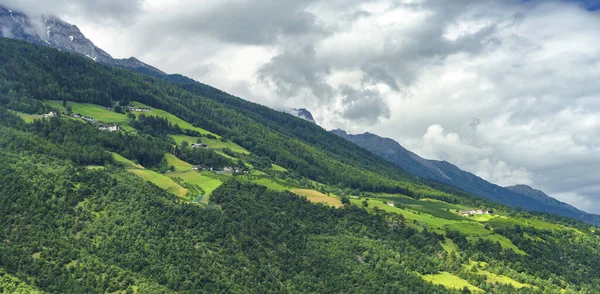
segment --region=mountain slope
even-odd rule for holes
[[[333,133],[350,141],[397,165],[407,172],[421,178],[447,184],[492,201],[513,207],[519,206],[523,209],[551,213],[573,218],[593,224],[600,225],[600,216],[586,213],[546,195],[541,195],[521,187],[511,188],[504,188],[486,181],[449,163],[444,161],[426,160],[409,151],[392,139],[380,137],[370,133],[366,133],[359,135],[350,135],[341,130],[332,130]]]
[[[398,167],[344,139],[302,119],[249,102],[202,84],[177,85],[117,68],[101,65],[89,59],[21,41],[0,38],[0,267],[15,279],[0,279],[0,289],[10,289],[4,283],[22,282],[48,293],[452,293],[482,290],[491,293],[594,293],[600,286],[600,240],[595,227],[555,217],[516,211],[468,195],[447,186],[425,183],[400,171]],[[249,173],[220,173],[206,170],[189,172],[223,181],[206,200],[191,200],[204,193],[199,188],[188,198],[170,194],[167,189],[129,171],[134,167],[172,178],[191,192],[195,188],[178,175],[177,165],[220,167],[233,161],[249,169]],[[218,142],[235,143],[249,152],[220,156],[208,148],[185,147],[185,142]],[[299,188],[344,202],[340,208],[315,203],[287,191]],[[118,114],[114,103],[152,108],[144,113]],[[121,123],[128,131],[109,132],[99,129],[102,120]],[[464,217],[458,212],[478,208],[494,208],[494,214]],[[101,122],[86,122],[68,110],[83,110]],[[56,116],[41,117],[51,111],[57,112]]]
[[[95,61],[109,65],[134,69],[141,68],[162,74],[163,72],[132,57],[127,59],[115,59],[109,54],[96,46],[88,39],[83,35],[77,26],[69,24],[53,16],[47,16],[31,17],[23,13],[0,6],[0,37],[19,39],[27,41],[35,44],[47,46],[68,52],[73,52],[89,58]]]

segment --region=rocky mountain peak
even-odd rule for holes
[[[77,26],[68,23],[54,16],[30,16],[12,9],[0,6],[0,37],[19,39],[27,41],[35,44],[48,46],[63,51],[73,52],[91,59],[97,62],[115,66],[134,69],[143,67],[156,72],[163,73],[163,72],[134,58],[124,59],[114,59],[110,54],[99,48],[82,33]]]

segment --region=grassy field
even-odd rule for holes
[[[165,158],[169,166],[173,166],[175,171],[178,172],[188,171],[192,170],[193,166],[190,164],[186,162],[181,160],[174,155],[170,153],[165,153]]]
[[[113,152],[111,152],[114,160],[119,164],[125,168],[128,169],[144,169],[144,167],[140,165],[135,163],[132,161],[124,157],[117,153]]]
[[[332,206],[339,207],[343,206],[340,200],[334,197],[328,196],[320,192],[314,190],[306,189],[295,189],[290,191],[298,195],[304,196],[310,201],[316,203],[323,203]]]
[[[179,125],[180,128],[190,130],[197,131],[203,134],[211,134],[219,138],[221,137],[209,131],[194,126],[188,122],[183,120],[172,114],[163,110],[151,107],[139,102],[132,102],[131,105],[138,108],[152,108],[152,111],[148,112],[131,112],[135,115],[138,116],[142,114],[149,116],[156,116],[161,117],[167,119],[170,123]]]
[[[244,148],[230,141],[224,142],[220,139],[211,139],[203,137],[201,139],[202,143],[207,144],[209,149],[221,149],[228,148],[232,150],[233,152],[237,153],[246,154],[251,153]],[[184,135],[170,135],[170,137],[174,139],[178,146],[184,141],[186,141],[191,144],[196,143],[198,138],[190,136]]]
[[[486,282],[492,284],[509,284],[513,286],[518,289],[526,287],[536,287],[528,284],[521,283],[509,277],[504,276],[495,274],[484,270],[478,267],[477,270],[477,274],[481,275],[486,276]],[[478,266],[483,266],[487,263],[471,261],[469,265],[463,265],[466,269],[471,270],[475,266],[480,265]]]
[[[119,124],[125,131],[130,132],[135,132],[136,130],[127,124],[128,119],[126,114],[114,112],[115,111],[98,105],[85,103],[67,102],[70,107],[71,105],[72,113],[76,114],[77,113],[89,117],[93,118],[99,122],[115,124]],[[63,107],[62,101],[45,101],[44,103],[62,111],[64,113],[66,113],[66,109],[67,108]]]
[[[272,190],[279,191],[287,191],[291,189],[291,187],[286,186],[280,183],[268,178],[259,178],[261,179],[257,179],[250,181],[253,183],[261,185],[266,187]]]
[[[209,177],[200,173],[199,171],[191,170],[186,172],[180,173],[170,173],[169,176],[173,178],[179,178],[186,183],[197,186],[201,188],[206,192],[204,196],[208,196],[224,182],[217,179]],[[208,200],[208,197],[204,197],[205,200]]]
[[[271,169],[277,172],[287,172],[288,170],[283,167],[280,166],[275,164],[272,164],[272,165]]]
[[[447,272],[440,272],[442,273],[431,275],[425,275],[421,277],[427,281],[437,285],[441,285],[447,288],[460,290],[466,287],[472,292],[484,292],[481,289],[472,285],[467,281],[459,277]]]
[[[441,246],[448,252],[451,253],[458,252],[458,248],[456,245],[451,239],[445,238],[444,242],[441,242]]]
[[[373,211],[373,207],[389,212],[401,213],[407,221],[416,223],[421,226],[425,226],[429,229],[439,233],[444,233],[446,229],[455,230],[460,232],[466,235],[469,241],[475,241],[480,238],[489,240],[493,242],[499,242],[503,249],[511,249],[519,254],[525,255],[526,253],[513,244],[509,239],[484,228],[484,224],[470,220],[470,218],[458,216],[450,212],[453,219],[441,218],[422,211],[435,211],[441,204],[444,208],[443,202],[439,203],[436,201],[421,201],[410,199],[419,204],[419,211],[409,200],[403,200],[404,203],[411,203],[404,208],[398,207],[393,207],[383,203],[382,199],[369,199],[367,210]],[[362,207],[363,200],[357,199],[351,199],[352,203]],[[434,207],[426,208],[427,204]],[[396,200],[396,204],[400,203]],[[441,211],[447,212],[445,209]]]
[[[160,187],[168,192],[180,197],[187,195],[188,190],[182,187],[170,178],[164,175],[157,173],[153,171],[144,169],[145,170],[135,169],[128,169],[128,171],[133,173],[148,181],[149,181]]]
[[[67,105],[71,106],[72,112],[82,114],[80,115],[91,117],[97,120],[108,123],[119,123],[123,124],[127,122],[127,116],[121,113],[117,113],[111,109],[106,108],[98,105],[84,103],[68,102]],[[63,107],[62,101],[45,101],[45,103],[66,113],[66,108]]]
[[[15,113],[16,114],[23,119],[26,123],[30,123],[34,121],[36,119],[41,119],[41,115],[33,115],[20,112],[11,110],[8,111]]]

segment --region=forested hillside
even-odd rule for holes
[[[419,181],[367,151],[304,120],[260,106],[241,102],[233,97],[202,93],[202,87],[181,87],[143,75],[101,65],[80,57],[17,41],[0,39],[0,292],[13,293],[476,293],[596,293],[600,286],[600,240],[595,227],[561,217],[515,211],[444,185]]]

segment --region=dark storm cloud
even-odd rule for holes
[[[350,120],[362,122],[369,125],[376,123],[381,118],[389,118],[390,114],[390,110],[384,99],[378,91],[374,90],[357,90],[348,85],[342,85],[340,88],[342,107],[340,111],[342,116],[343,117]]]
[[[270,62],[260,68],[258,76],[263,82],[273,84],[277,92],[283,99],[295,97],[303,91],[308,91],[325,102],[330,100],[333,94],[333,90],[325,81],[326,77],[330,72],[330,68],[326,63],[322,63],[315,59],[315,49],[308,44],[302,47],[291,46],[281,54],[272,58]]]
[[[176,28],[175,34],[191,36],[200,34],[211,36],[220,41],[224,42],[242,44],[275,44],[282,36],[289,37],[300,36],[308,34],[324,33],[325,31],[318,23],[316,16],[306,11],[306,7],[313,1],[293,1],[289,0],[275,1],[265,0],[247,1],[222,1],[212,7],[208,8],[201,6],[191,7],[187,10],[158,21],[156,29],[161,31],[161,27]]]

